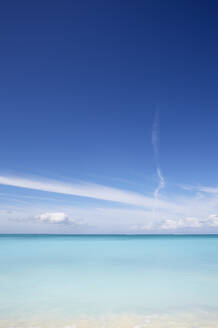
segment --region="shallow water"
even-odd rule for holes
[[[82,327],[133,327],[137,328],[148,327],[193,327],[218,327],[218,236],[90,236],[33,236],[29,235],[17,236],[11,235],[5,236],[1,235],[0,240],[0,327]]]

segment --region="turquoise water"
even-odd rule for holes
[[[208,317],[218,314],[218,236],[213,235],[191,236],[105,236],[24,235],[0,235],[0,327],[6,327],[29,326],[33,327],[36,322],[40,321],[40,327],[54,320],[58,327],[62,327],[61,323],[72,322],[80,318],[90,318],[106,316],[133,315],[139,316],[166,315],[176,316],[186,313],[207,313]]]

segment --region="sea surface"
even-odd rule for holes
[[[90,235],[0,235],[0,328],[81,328],[85,327],[98,328],[152,328],[211,328],[218,327],[218,235],[212,235]]]

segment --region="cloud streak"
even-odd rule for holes
[[[159,125],[160,127],[159,118],[159,113],[160,112],[156,111],[154,120],[152,128],[152,142],[154,153],[156,166],[156,170],[159,181],[159,183],[157,187],[154,192],[154,197],[156,201],[159,197],[159,194],[161,190],[165,187],[165,180],[161,171],[160,165],[159,162],[159,149],[158,145],[159,141]]]
[[[159,196],[160,190],[164,188],[165,186],[165,180],[159,167],[157,167],[157,174],[159,179],[159,183],[157,187],[154,192],[154,198],[157,200]]]
[[[151,208],[157,204],[159,208],[165,209],[169,209],[170,208],[176,210],[175,204],[170,203],[166,201],[160,200],[156,200],[151,197],[147,197],[141,194],[125,190],[110,187],[102,185],[92,184],[88,183],[74,184],[69,184],[58,181],[41,179],[40,180],[36,180],[28,178],[16,177],[4,176],[0,176],[0,184],[5,185],[16,187],[49,192],[69,195],[83,197],[91,198],[101,200],[121,203],[134,206]]]
[[[185,185],[182,185],[184,186],[180,186],[185,190],[195,191],[211,194],[218,194],[218,187],[202,186]]]

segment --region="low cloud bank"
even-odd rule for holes
[[[163,220],[156,222],[149,222],[145,224],[141,225],[134,225],[130,228],[134,231],[156,231],[154,230],[161,231],[173,231],[187,229],[194,229],[198,230],[200,228],[213,228],[218,227],[218,215],[214,214],[211,215],[205,219],[201,219],[196,217],[190,217],[174,219],[169,219]]]

